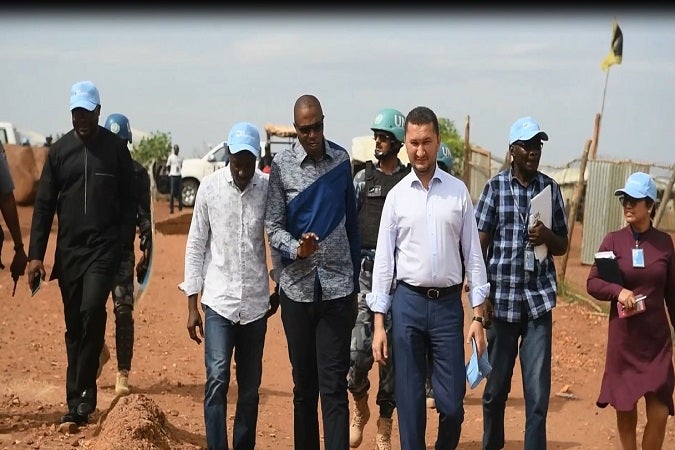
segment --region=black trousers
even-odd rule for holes
[[[96,407],[97,394],[96,387],[96,376],[105,334],[107,317],[106,302],[114,283],[114,272],[110,270],[110,265],[93,263],[80,278],[73,280],[59,278],[59,286],[62,297],[66,330],[65,339],[68,363],[66,377],[66,398],[69,411],[74,410],[82,400],[82,396],[86,394],[86,401]]]
[[[170,211],[173,212],[174,208],[174,197],[177,201],[179,210],[182,210],[183,205],[182,202],[182,176],[170,176]]]
[[[349,448],[349,410],[347,390],[347,375],[350,363],[350,354],[351,332],[356,320],[357,304],[356,294],[336,299],[306,303],[293,301],[280,289],[281,316],[287,340],[289,357],[292,366],[294,417],[294,450],[319,450],[318,402],[320,395],[324,435],[324,445],[326,450],[345,450]]]

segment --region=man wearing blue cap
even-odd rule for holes
[[[260,387],[262,372],[262,358],[268,317],[275,313],[278,306],[274,296],[269,296],[269,284],[264,226],[265,208],[268,186],[268,176],[256,169],[256,160],[260,154],[260,141],[258,129],[250,123],[240,122],[233,126],[227,139],[229,164],[204,178],[197,193],[185,251],[185,280],[178,286],[188,297],[188,316],[187,325],[189,337],[199,345],[204,338],[206,377],[204,400],[204,416],[208,449],[229,449],[226,424],[231,361],[234,352],[238,390],[233,431],[233,449],[252,450],[255,446]],[[204,322],[198,310],[197,302],[200,292]]]
[[[511,166],[488,180],[479,199],[475,212],[481,245],[486,262],[490,291],[485,303],[486,319],[493,322],[487,331],[489,361],[492,367],[483,393],[483,450],[503,449],[504,445],[504,414],[516,357],[520,353],[526,414],[524,450],[546,450],[546,421],[551,385],[552,311],[556,304],[557,283],[553,255],[562,255],[567,251],[568,231],[563,201],[558,184],[553,179],[538,171],[544,141],[549,137],[532,117],[522,117],[512,124],[508,143],[512,161]],[[530,224],[530,200],[549,186],[551,191],[551,228],[546,227],[540,220]],[[546,244],[547,254],[540,261],[535,255],[534,247]]]
[[[132,188],[132,159],[126,144],[113,133],[98,124],[101,109],[98,89],[90,80],[74,83],[71,89],[70,106],[73,128],[50,147],[39,182],[34,207],[30,234],[28,279],[32,288],[47,276],[43,262],[55,212],[58,218],[58,231],[53,269],[50,279],[58,279],[63,303],[66,329],[65,336],[68,363],[66,375],[66,395],[68,411],[61,419],[62,423],[85,424],[96,407],[97,401],[96,377],[106,326],[106,302],[113,285],[122,252],[133,249],[135,231],[136,203]]]

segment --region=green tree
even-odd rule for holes
[[[150,167],[156,162],[166,160],[171,152],[172,144],[170,133],[156,131],[156,132],[151,133],[150,137],[144,137],[138,145],[134,146],[131,153],[133,158],[145,167]]]
[[[447,118],[439,117],[439,129],[442,142],[446,144],[451,151],[453,159],[453,166],[451,169],[452,174],[461,177],[462,176],[464,156],[464,139],[459,133],[453,121]]]

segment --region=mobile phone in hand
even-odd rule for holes
[[[643,312],[646,310],[646,303],[645,305],[646,295],[641,295],[635,298],[635,307],[630,309],[626,309],[619,301],[617,304],[618,314],[620,318],[625,318],[630,317]]]
[[[38,273],[31,279],[30,283],[31,297],[35,296],[38,291],[39,291],[41,284],[41,277],[39,273]]]

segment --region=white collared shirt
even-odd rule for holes
[[[266,313],[269,303],[269,277],[267,269],[264,221],[268,182],[268,176],[258,170],[242,193],[234,182],[228,165],[205,177],[198,189],[186,245],[184,281],[178,286],[187,296],[201,292],[201,302],[232,322],[244,324],[257,320]]]
[[[392,300],[391,289],[394,273],[398,279],[415,286],[432,287],[447,287],[462,283],[462,267],[459,246],[461,242],[469,288],[469,303],[473,308],[483,303],[489,288],[473,207],[469,191],[461,180],[437,168],[426,190],[413,170],[390,191],[385,200],[379,230],[374,262],[372,292],[366,295],[368,306],[375,312],[385,313],[390,309]]]

